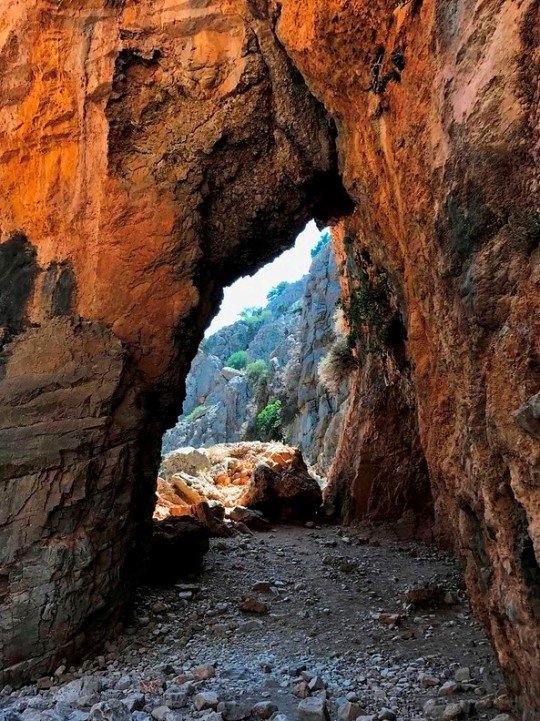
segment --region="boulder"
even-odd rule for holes
[[[305,522],[314,518],[320,508],[322,501],[322,491],[316,480],[310,476],[299,451],[295,448],[296,452],[291,462],[279,468],[274,468],[261,464],[255,468],[250,485],[240,499],[241,505],[254,509],[260,510],[270,521],[283,522]]]
[[[166,585],[174,583],[178,578],[187,573],[194,572],[200,569],[204,555],[208,551],[210,533],[207,527],[197,519],[189,516],[179,516],[160,521],[154,520],[153,525],[153,534],[150,549],[148,568],[145,580],[152,585]]]
[[[262,513],[256,510],[246,508],[242,506],[237,506],[227,512],[228,518],[235,522],[245,524],[250,530],[261,531],[267,531],[271,530],[272,526],[264,517]]]
[[[161,469],[161,474],[165,479],[179,473],[185,473],[195,476],[210,468],[210,462],[208,458],[201,450],[190,447],[185,447],[171,452],[166,455],[162,462]]]

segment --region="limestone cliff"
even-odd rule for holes
[[[258,313],[219,330],[204,341],[192,364],[186,383],[186,396],[181,415],[176,426],[164,435],[164,452],[187,446],[200,447],[257,437],[256,416],[270,403],[279,400],[282,407],[282,422],[278,434],[289,443],[300,448],[306,461],[324,476],[334,456],[345,411],[349,385],[343,383],[337,394],[329,393],[319,381],[317,370],[320,361],[335,340],[334,313],[340,301],[340,288],[337,268],[331,244],[325,244],[313,259],[308,275],[301,280],[286,286]],[[228,360],[237,352],[246,352],[247,369],[237,371],[227,367]],[[250,372],[251,364],[261,362],[261,372],[254,375]]]
[[[539,4],[537,0],[192,0],[169,0],[6,0],[0,18],[0,328],[0,482],[4,501],[0,515],[0,676],[16,680],[53,669],[60,658],[72,658],[101,643],[119,622],[147,546],[162,432],[175,421],[182,403],[182,384],[223,286],[277,254],[313,215],[336,228],[351,341],[360,367],[332,476],[336,511],[352,519],[366,511],[393,518],[398,504],[419,507],[430,488],[437,522],[463,554],[473,606],[488,628],[523,721],[540,716],[540,524],[538,394],[540,382],[539,163]]]

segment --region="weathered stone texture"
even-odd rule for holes
[[[344,286],[361,293],[350,318],[361,369],[349,423],[335,466],[338,496],[362,512],[375,487],[385,496],[413,499],[427,464],[437,520],[455,538],[465,559],[473,604],[486,624],[525,721],[539,717],[540,458],[535,411],[540,378],[539,326],[539,9],[537,0],[362,0],[200,1],[6,0],[0,19],[0,217],[3,249],[0,265],[2,345],[2,432],[13,453],[2,467],[2,490],[8,514],[1,523],[0,572],[2,666],[7,670],[32,657],[30,667],[50,667],[67,649],[108,632],[121,607],[119,590],[133,569],[128,556],[149,520],[160,433],[180,409],[179,386],[225,283],[276,254],[312,214],[343,214],[332,128],[315,96],[338,125],[339,172],[356,209],[340,230],[348,271]],[[386,442],[388,478],[364,472],[380,459]],[[397,489],[390,458],[398,459]],[[22,280],[15,290],[9,268]],[[344,473],[352,459],[353,479]],[[392,409],[405,413],[402,425]]]
[[[1,434],[3,511],[0,524],[1,678],[16,680],[54,669],[62,657],[70,659],[113,631],[139,570],[150,527],[161,437],[178,413],[185,374],[224,285],[272,257],[287,244],[311,217],[339,213],[343,193],[336,167],[333,125],[308,91],[274,34],[268,17],[249,2],[115,2],[88,0],[22,2],[7,0],[0,16],[0,218]]]
[[[454,0],[450,2],[343,2],[339,0],[285,0],[276,32],[313,90],[338,121],[341,166],[346,187],[356,204],[354,216],[343,224],[341,236],[348,265],[344,286],[361,291],[349,310],[360,331],[355,341],[362,368],[334,468],[335,489],[351,516],[367,507],[385,508],[379,498],[412,498],[424,457],[428,468],[438,524],[458,545],[466,561],[468,585],[476,611],[485,621],[512,690],[521,694],[523,717],[531,721],[540,714],[540,624],[538,615],[540,539],[539,446],[528,425],[540,381],[538,224],[539,192],[539,7],[537,2]],[[392,310],[399,312],[406,334],[403,340],[383,337]],[[372,298],[382,302],[383,312],[373,312]]]

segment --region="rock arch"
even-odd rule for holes
[[[0,22],[0,229],[0,324],[2,331],[0,366],[0,478],[4,498],[0,518],[1,675],[6,679],[32,676],[100,641],[120,619],[147,536],[160,438],[181,402],[179,387],[224,285],[282,249],[309,217],[338,217],[355,210],[339,227],[344,266],[388,279],[387,305],[402,318],[404,344],[365,346],[354,398],[374,401],[350,404],[349,429],[334,464],[334,486],[352,518],[365,510],[415,502],[414,483],[424,492],[428,472],[438,521],[459,539],[474,605],[490,631],[502,665],[528,721],[538,715],[540,642],[538,610],[539,505],[538,484],[538,300],[538,4],[535,0],[370,2],[335,0],[198,0],[146,2],[91,0],[9,2]],[[365,488],[366,469],[382,460],[389,477],[379,469]],[[402,470],[396,495],[392,487],[396,457]],[[377,328],[355,319],[369,338]],[[404,423],[386,421],[400,407]]]

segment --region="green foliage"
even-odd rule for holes
[[[370,279],[364,271],[361,280],[361,285],[351,293],[348,310],[348,321],[350,329],[348,338],[349,346],[353,349],[360,341],[362,350],[365,354],[374,353],[381,353],[389,347],[395,346],[406,337],[406,330],[399,312],[392,308],[390,301],[392,293],[386,273],[382,272]]]
[[[235,352],[230,355],[226,362],[226,366],[238,370],[242,370],[246,367],[248,358],[246,350],[240,350]]]
[[[246,367],[246,376],[248,380],[252,385],[256,385],[260,379],[268,375],[268,365],[264,360],[260,359],[250,363]]]
[[[280,296],[285,290],[285,289],[289,287],[290,283],[286,281],[281,281],[268,292],[267,296],[267,300],[270,302],[274,300]]]
[[[262,441],[280,440],[282,436],[282,409],[280,400],[277,400],[269,404],[258,414],[256,421],[256,433],[258,438]]]
[[[240,312],[240,316],[243,320],[260,315],[264,309],[261,307],[248,307]]]
[[[189,414],[185,418],[184,420],[189,423],[197,420],[201,417],[206,413],[206,407],[203,405],[199,405]]]
[[[273,316],[270,310],[259,308],[247,308],[240,314],[243,321],[249,326],[252,331],[256,331],[267,321]]]
[[[317,256],[322,249],[324,247],[330,242],[331,238],[330,232],[326,229],[321,235],[315,247],[311,251],[311,257],[313,258]]]

